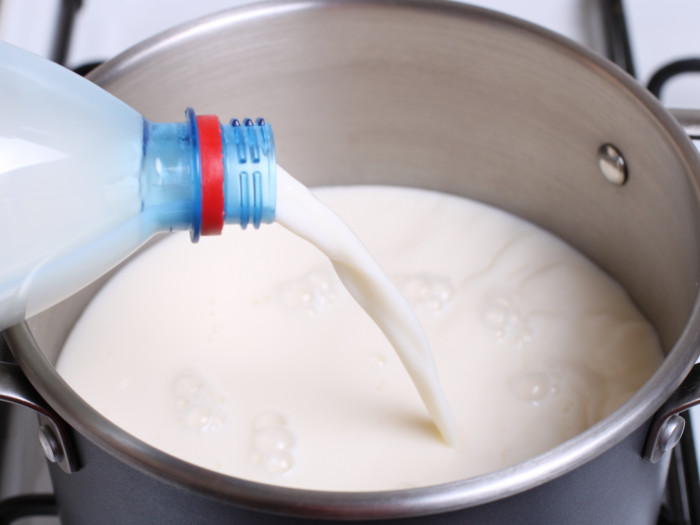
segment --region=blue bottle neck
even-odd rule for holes
[[[143,159],[140,182],[142,212],[149,214],[157,229],[163,231],[190,230],[193,242],[202,234],[220,233],[220,229],[207,224],[213,213],[218,223],[218,214],[224,214],[220,224],[238,224],[244,229],[251,223],[256,229],[260,224],[274,222],[276,202],[276,164],[273,134],[270,125],[259,119],[256,123],[247,118],[243,124],[234,119],[229,125],[215,126],[214,145],[220,143],[220,153],[212,155],[210,150],[212,143],[211,136],[200,136],[198,121],[191,109],[187,110],[187,121],[178,123],[154,123],[144,120],[143,147]],[[211,179],[211,162],[217,163],[220,156],[223,179]],[[215,191],[213,206],[211,194],[212,187]],[[223,203],[217,202],[223,196]],[[205,188],[203,196],[203,180]]]

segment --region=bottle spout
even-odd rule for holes
[[[224,157],[225,174],[224,181],[225,209],[225,222],[238,224],[245,229],[251,223],[256,229],[263,223],[274,222],[277,196],[276,185],[276,160],[274,140],[271,126],[259,117],[254,123],[251,119],[245,119],[242,124],[234,118],[229,125],[223,128],[223,143],[226,150]]]

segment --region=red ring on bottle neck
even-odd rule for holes
[[[201,167],[202,209],[201,216],[201,235],[217,235],[221,233],[224,225],[224,170],[222,137],[221,128],[218,117],[211,115],[196,116],[198,130]]]

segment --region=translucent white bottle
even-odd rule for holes
[[[153,123],[144,119],[139,113],[89,81],[49,61],[0,42],[0,209],[0,331],[61,301],[115,266],[157,232],[190,229],[194,243],[202,235],[220,233],[224,223],[236,223],[244,227],[274,221],[276,197],[276,169],[274,143],[271,128],[263,121],[233,120],[230,125],[221,125],[217,117],[196,115],[188,108],[184,123]]]

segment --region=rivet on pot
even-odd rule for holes
[[[673,415],[664,422],[659,434],[658,447],[660,453],[664,453],[672,449],[681,439],[685,425],[685,420],[679,415]]]
[[[605,179],[611,183],[620,186],[624,184],[627,180],[627,166],[624,158],[618,149],[611,144],[603,144],[598,151],[598,165],[601,172]]]
[[[52,463],[57,463],[63,460],[65,455],[60,442],[49,425],[42,425],[38,431],[38,437],[43,452],[47,459]]]

